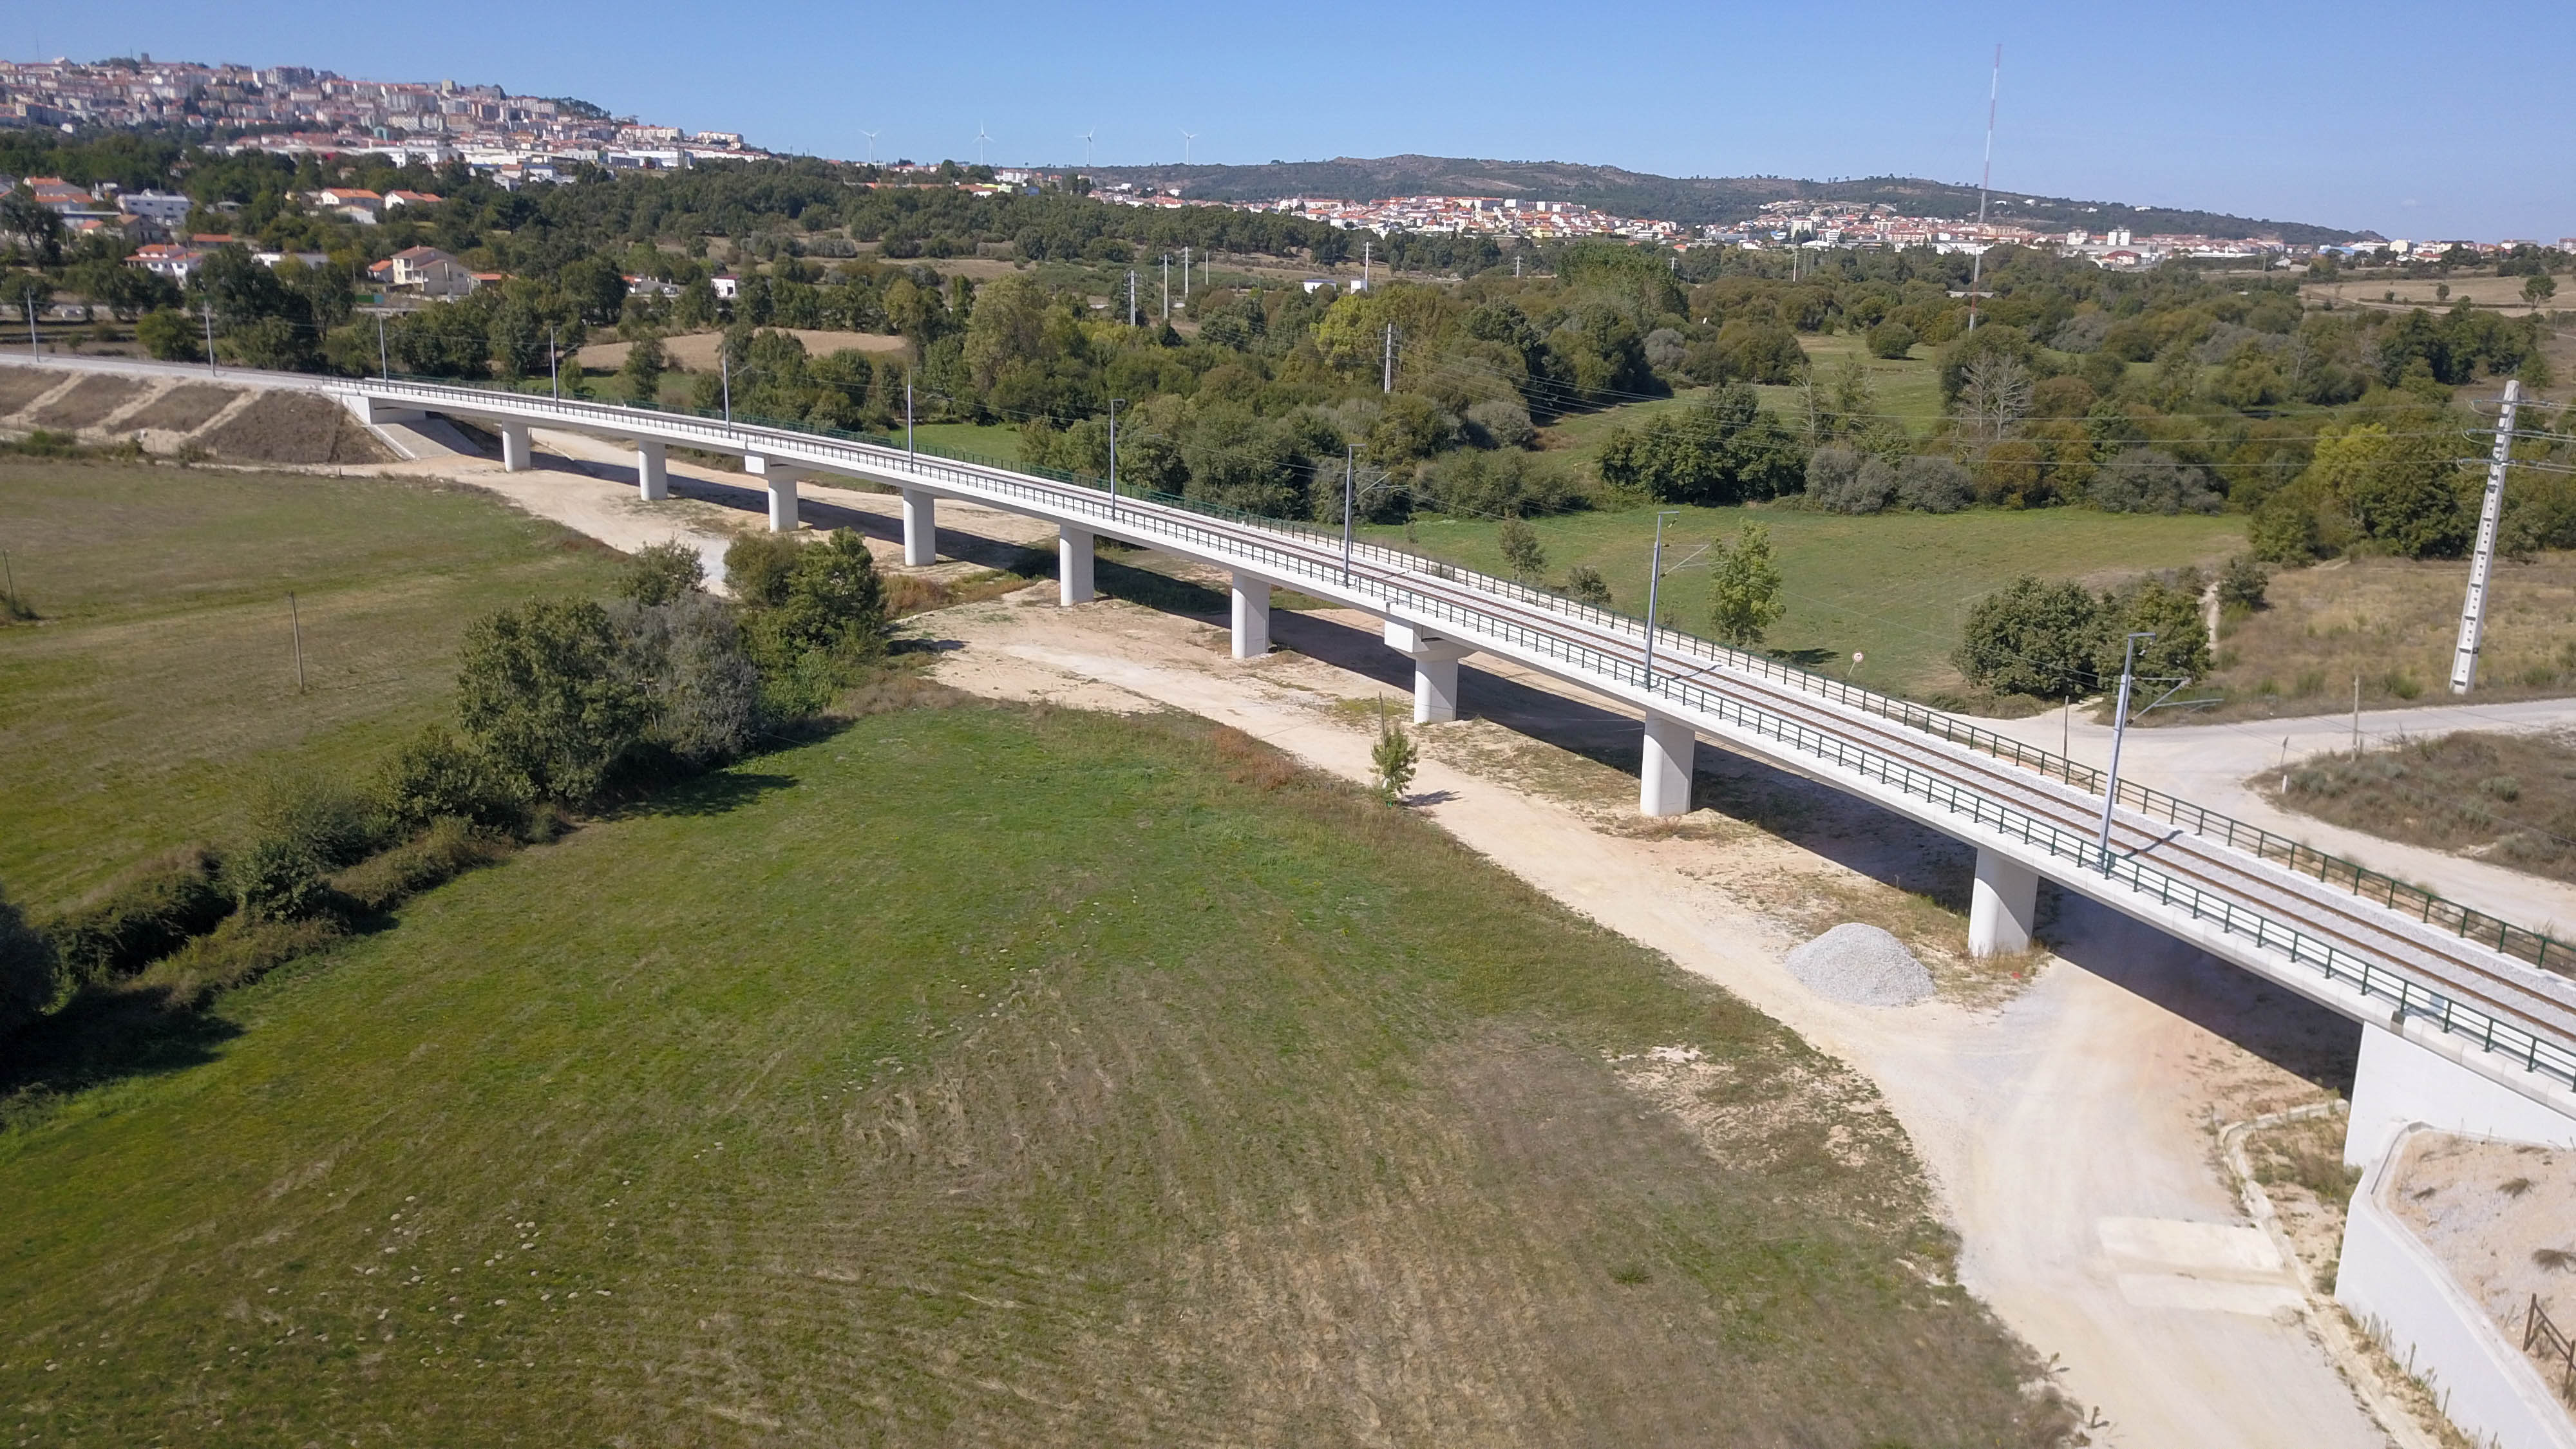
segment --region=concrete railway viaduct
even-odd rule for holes
[[[533,428],[571,431],[631,443],[641,498],[667,496],[666,449],[676,446],[735,455],[767,489],[772,529],[798,526],[798,480],[831,475],[900,491],[907,565],[931,563],[939,500],[968,500],[1056,525],[1061,603],[1091,599],[1095,540],[1104,535],[1229,572],[1235,655],[1267,653],[1272,590],[1281,587],[1381,618],[1385,644],[1414,662],[1416,721],[1456,719],[1460,660],[1484,652],[1542,671],[1643,719],[1641,812],[1656,817],[1688,810],[1694,751],[1702,737],[1874,803],[1976,848],[1969,947],[1981,955],[2028,945],[2038,882],[2044,877],[2361,1023],[2364,1036],[2345,1155],[2368,1164],[2410,1123],[2576,1146],[2576,950],[2157,792],[2123,784],[2112,814],[2108,858],[2098,847],[2104,785],[2097,772],[1921,707],[1667,629],[1648,637],[1643,621],[1338,533],[908,448],[903,444],[758,423],[406,380],[346,379],[224,371],[221,382],[322,392],[372,426],[445,415],[498,433],[506,469],[531,467]],[[159,373],[175,369],[105,359],[12,359],[19,362]]]

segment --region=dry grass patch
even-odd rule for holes
[[[0,365],[0,417],[16,414],[40,397],[65,382],[68,375],[63,371],[34,366],[20,366]]]
[[[191,432],[204,425],[241,395],[236,390],[202,383],[187,383],[173,388],[154,399],[126,421],[136,430],[161,430],[180,433]]]
[[[2289,809],[2391,840],[2469,855],[2560,880],[2576,881],[2576,740],[2566,735],[2520,735],[2463,732],[2405,742],[2389,749],[2314,758],[2289,771],[2286,791],[2277,772],[2264,772],[2246,783]]]
[[[145,385],[126,378],[102,374],[85,377],[67,392],[38,410],[30,420],[43,428],[75,431],[92,426],[131,400],[144,389]]]
[[[2308,715],[2350,709],[2356,677],[2365,709],[2444,703],[2469,568],[2466,562],[2357,558],[2274,574],[2269,589],[2270,607],[2225,624],[2214,652],[2216,669],[2209,681],[2227,700],[2214,710],[2165,712],[2174,722]],[[2576,616],[2576,554],[2550,553],[2525,562],[2497,561],[2475,697],[2484,700],[2555,696],[2576,692],[2576,639],[2568,625]]]

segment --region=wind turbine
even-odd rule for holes
[[[1096,127],[1083,133],[1081,138],[1085,143],[1085,153],[1084,166],[1088,170],[1092,163],[1092,147],[1096,131]]]
[[[869,143],[868,160],[870,165],[874,166],[874,148],[877,138],[881,133],[877,131],[861,131]]]
[[[1197,133],[1182,131],[1185,141],[1185,165],[1190,164],[1191,146],[1195,139]]]
[[[978,165],[985,164],[985,148],[990,138],[983,123],[979,119],[979,127],[977,139],[978,147]]]

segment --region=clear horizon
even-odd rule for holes
[[[861,159],[875,130],[878,158],[975,160],[980,129],[995,164],[1078,164],[1090,129],[1097,165],[1144,165],[1192,159],[1233,164],[1408,154],[1579,162],[1673,176],[1912,176],[1974,183],[1980,167],[1992,46],[2005,46],[1994,159],[1996,190],[2194,209],[2417,238],[2552,239],[2576,233],[2576,153],[2548,102],[2576,40],[2576,11],[2518,14],[2460,35],[2477,68],[2446,86],[2423,12],[2390,4],[2258,10],[2195,3],[2126,21],[2032,4],[1959,5],[1937,15],[1897,5],[1849,4],[1797,12],[1647,3],[1579,35],[1564,35],[1563,11],[1522,3],[1483,8],[1468,22],[1420,8],[1330,6],[1248,37],[1221,18],[1120,3],[1075,9],[999,0],[973,13],[904,13],[862,21],[823,5],[779,4],[733,10],[730,24],[672,5],[629,6],[605,24],[594,13],[459,3],[442,12],[453,24],[378,32],[310,0],[255,0],[216,12],[163,0],[106,0],[73,13],[27,13],[0,30],[6,51],[86,61],[145,52],[164,59],[311,66],[365,79],[498,83],[524,94],[576,96],[653,122],[735,132],[771,149]]]

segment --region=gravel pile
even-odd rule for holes
[[[1790,951],[1784,960],[1791,974],[1820,996],[1870,1006],[1902,1006],[1927,998],[1935,992],[1931,974],[1892,934],[1875,926],[1847,922]]]

